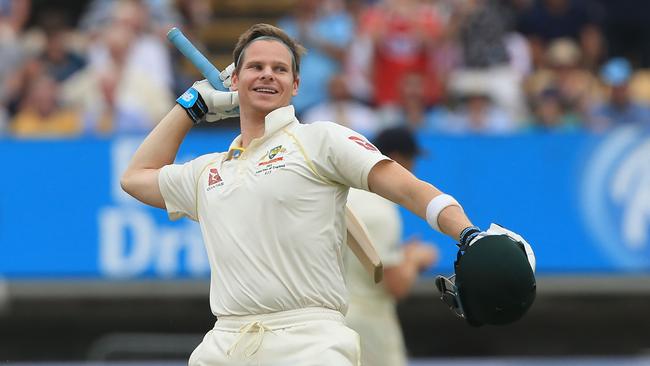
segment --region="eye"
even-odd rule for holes
[[[285,73],[288,71],[287,67],[283,66],[276,66],[275,69],[276,72]]]

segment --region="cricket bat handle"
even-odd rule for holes
[[[174,27],[168,31],[167,36],[168,40],[187,58],[192,62],[192,63],[215,89],[222,91],[229,91],[224,87],[220,77],[220,71],[195,47],[178,28]]]

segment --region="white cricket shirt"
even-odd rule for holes
[[[274,110],[265,118],[265,136],[253,140],[238,158],[229,158],[228,153],[207,154],[182,165],[168,165],[160,170],[159,183],[170,219],[186,216],[199,222],[211,267],[210,304],[214,315],[245,315],[266,313],[310,307],[325,307],[346,313],[347,309],[347,293],[343,272],[342,245],[346,237],[344,212],[349,186],[368,190],[367,177],[372,167],[378,162],[388,158],[383,155],[361,135],[349,129],[331,122],[319,122],[307,125],[299,124],[292,105]],[[231,143],[231,149],[240,146],[241,135]]]

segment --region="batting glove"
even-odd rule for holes
[[[221,81],[222,81],[223,86],[231,90],[232,80],[231,81],[232,74],[235,68],[235,64],[231,62],[231,64],[221,71],[219,76]]]
[[[492,223],[487,231],[481,231],[477,226],[468,227],[461,232],[459,246],[461,251],[463,251],[480,239],[486,236],[497,235],[505,235],[511,238],[513,241],[521,243],[523,247],[533,272],[535,272],[536,266],[536,259],[532,248],[528,242],[519,235],[497,224]]]
[[[212,87],[206,79],[196,82],[182,95],[175,101],[184,108],[189,116],[195,124],[205,121],[210,122],[215,122],[227,118],[239,116],[239,101],[237,92],[225,92],[219,91]]]

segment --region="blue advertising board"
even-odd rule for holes
[[[481,227],[497,222],[523,235],[535,248],[539,274],[579,275],[584,274],[647,274],[650,270],[650,133],[632,128],[623,128],[602,136],[580,133],[564,135],[536,134],[501,137],[419,135],[419,139],[426,153],[417,162],[415,174],[459,199],[472,220]],[[126,279],[209,278],[209,269],[198,225],[190,220],[169,221],[164,211],[144,206],[120,190],[119,178],[143,136],[120,136],[108,139],[35,140],[0,139],[3,172],[0,181],[0,276],[9,279]],[[404,237],[416,236],[436,244],[441,251],[441,262],[427,274],[452,272],[455,247],[450,239],[432,231],[422,219],[404,211]],[[233,131],[203,132],[191,133],[182,146],[177,162],[183,162],[202,154],[225,149],[237,133]]]

